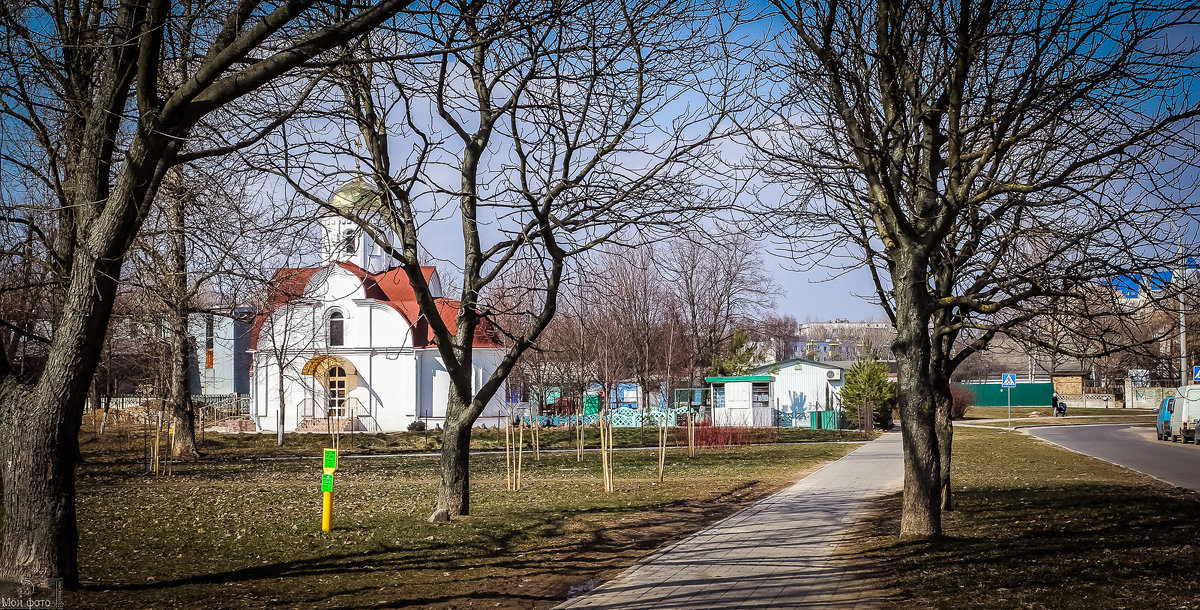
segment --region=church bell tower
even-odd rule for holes
[[[373,220],[378,216],[375,212],[380,200],[377,191],[361,178],[356,177],[341,185],[330,198],[329,205],[343,214],[328,212],[319,220],[322,230],[322,264],[327,265],[336,262],[351,262],[370,273],[379,273],[396,265],[397,261],[388,254],[382,245],[378,244],[361,229],[359,225],[341,214],[355,216],[363,220]],[[393,245],[398,242],[393,231],[383,227],[379,227]]]

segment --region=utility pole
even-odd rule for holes
[[[1186,321],[1184,303],[1184,289],[1186,285],[1186,262],[1183,254],[1182,233],[1179,238],[1179,252],[1180,264],[1176,281],[1178,290],[1180,335],[1179,334],[1180,352],[1180,367],[1181,374],[1180,387],[1187,385],[1189,380],[1186,346]]]

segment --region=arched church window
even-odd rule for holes
[[[335,311],[329,315],[328,328],[328,346],[340,346],[344,345],[344,318],[341,312]]]
[[[354,229],[345,230],[343,241],[343,249],[345,254],[356,254],[358,243],[357,237],[357,233]]]
[[[327,377],[327,413],[329,417],[334,417],[339,418],[345,415],[346,384],[347,380],[346,371],[341,367],[335,366],[329,369]]]

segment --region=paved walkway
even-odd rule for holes
[[[589,593],[563,603],[556,608],[654,609],[729,608],[870,607],[882,601],[869,597],[872,592],[856,590],[854,576],[843,572],[830,557],[867,500],[902,488],[901,434],[897,431],[886,434],[812,474],[791,487],[742,510],[653,555]]]

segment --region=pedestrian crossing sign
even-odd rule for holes
[[[1002,387],[1007,388],[1015,388],[1016,384],[1015,374],[1007,373],[1002,375]]]
[[[1193,369],[1193,381],[1200,381],[1200,366],[1194,366]]]

